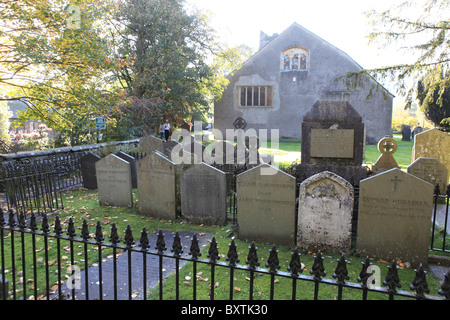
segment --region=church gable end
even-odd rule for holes
[[[352,91],[336,80],[349,72],[356,72],[363,69],[345,53],[296,23],[278,35],[268,36],[261,31],[261,49],[248,60],[229,78],[230,82],[223,95],[222,100],[215,103],[215,128],[225,132],[226,129],[234,129],[233,122],[239,117],[245,120],[249,129],[279,129],[279,137],[292,138],[301,138],[301,124],[304,116],[318,100],[344,100],[349,102],[362,117],[367,131],[366,142],[377,143],[383,136],[391,134],[392,106],[392,96],[384,88],[376,92],[371,99],[366,99],[371,87]],[[375,81],[371,77],[368,82]]]

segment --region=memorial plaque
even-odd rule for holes
[[[174,163],[168,159],[162,154],[158,152],[154,152],[141,159],[138,163],[138,210],[141,214],[163,219],[176,219],[176,168]]]
[[[111,154],[96,162],[95,166],[96,168],[98,190],[98,194],[100,205],[119,206],[132,207],[133,205],[132,185],[131,176],[131,166],[128,162],[113,154]]]
[[[328,252],[345,253],[349,253],[351,248],[352,217],[353,213],[353,199],[354,195],[353,186],[347,181],[333,173],[326,171],[312,176],[301,183],[300,187],[299,196],[297,246],[303,248],[315,251],[320,250]]]
[[[182,216],[192,223],[212,225],[226,225],[226,198],[227,184],[225,171],[224,172],[204,163],[200,164],[195,164],[180,174],[180,185],[181,207]]]
[[[437,159],[433,158],[423,158],[421,157],[413,162],[407,169],[407,172],[430,183],[434,186],[439,183],[441,193],[445,193],[448,181],[448,172],[445,166],[440,163]]]
[[[95,163],[101,159],[102,158],[98,155],[91,152],[88,152],[87,154],[83,156],[80,160],[80,164],[83,181],[83,187],[87,189],[97,189],[97,180],[96,176]]]
[[[360,181],[360,188],[357,239],[357,253],[363,256],[377,257],[386,260],[399,259],[406,261],[417,267],[419,263],[426,265],[428,261],[428,253],[432,212],[433,208],[433,185],[399,169],[394,168]]]
[[[295,242],[295,213],[296,191],[296,181],[294,177],[267,164],[261,164],[236,176],[237,200],[239,237],[245,239],[287,245],[293,245]]]
[[[132,156],[128,154],[121,151],[116,154],[116,155],[121,158],[130,163],[132,180],[132,188],[137,188],[137,166],[136,159]]]
[[[354,130],[350,129],[311,129],[311,157],[318,158],[354,158]]]

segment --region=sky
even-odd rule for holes
[[[403,63],[408,59],[406,52],[399,51],[398,48],[391,47],[380,50],[378,44],[369,44],[368,36],[372,30],[365,12],[372,9],[381,12],[406,1],[403,0],[287,0],[185,0],[205,12],[209,12],[212,26],[219,34],[221,38],[231,46],[245,44],[257,50],[259,45],[260,30],[269,35],[280,33],[295,22],[299,24],[341,50],[345,52],[363,68],[368,69]]]

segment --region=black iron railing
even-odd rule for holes
[[[433,300],[450,299],[450,270],[446,275],[439,291],[430,293],[426,278],[426,273],[421,265],[415,270],[416,274],[409,291],[399,290],[400,282],[395,261],[390,265],[382,287],[371,286],[371,264],[368,258],[362,265],[361,272],[355,282],[351,283],[347,268],[347,262],[343,255],[339,260],[331,278],[325,278],[326,274],[321,253],[317,253],[308,275],[304,274],[299,252],[296,248],[291,254],[289,266],[285,272],[280,270],[277,247],[273,246],[265,263],[265,268],[261,267],[262,261],[258,256],[257,247],[252,243],[245,258],[245,265],[240,263],[240,258],[233,238],[230,243],[226,255],[220,255],[215,237],[211,238],[206,259],[202,258],[198,237],[194,234],[189,245],[183,244],[178,231],[173,238],[170,253],[167,252],[165,235],[160,230],[154,243],[150,243],[148,231],[144,228],[141,232],[139,240],[135,241],[131,227],[127,227],[124,238],[119,237],[116,225],[112,224],[108,241],[101,222],[97,222],[94,234],[89,233],[88,224],[84,219],[80,234],[72,219],[68,220],[67,229],[63,231],[61,219],[56,215],[52,229],[46,214],[39,217],[32,214],[28,222],[22,212],[16,220],[16,215],[11,209],[5,220],[4,212],[0,210],[0,239],[1,259],[0,263],[2,280],[1,297],[14,299],[26,299],[31,289],[35,298],[40,294],[47,299],[104,299],[103,288],[112,279],[112,294],[108,298],[119,299],[118,286],[117,255],[123,253],[127,255],[126,280],[121,278],[121,282],[126,281],[128,286],[127,299],[133,299],[132,283],[136,280],[142,282],[143,293],[142,298],[147,300],[147,267],[149,263],[157,268],[157,281],[158,299],[164,300],[165,295],[163,270],[165,261],[171,260],[175,265],[175,299],[181,299],[180,292],[180,263],[188,261],[192,263],[192,272],[195,277],[199,265],[209,266],[210,277],[209,299],[215,298],[215,277],[219,271],[229,273],[228,299],[233,301],[235,273],[239,269],[248,273],[248,299],[252,301],[254,294],[254,282],[256,277],[264,274],[270,276],[270,290],[269,299],[274,299],[275,284],[279,278],[291,279],[291,299],[297,299],[297,284],[308,282],[314,284],[313,299],[319,299],[319,292],[324,285],[337,287],[337,299],[343,299],[343,289],[361,291],[361,299],[366,299],[369,292],[380,293],[392,299],[396,297]],[[62,270],[68,266],[76,266],[75,254],[84,258],[84,266],[77,267],[85,273],[84,281],[86,285],[82,294],[73,285],[68,298],[63,287],[64,282],[68,288],[75,282],[75,268],[71,269],[69,279],[63,278]],[[113,268],[106,274],[103,259],[106,254],[112,255]],[[92,269],[87,262],[96,260],[98,265],[98,274],[94,277],[87,271]],[[89,292],[89,282],[98,280],[98,290],[95,297]],[[192,281],[192,299],[206,299],[197,295],[197,281]],[[140,263],[132,263],[132,258],[135,254],[141,257]],[[32,278],[33,287],[28,287],[28,278]],[[189,256],[181,254],[189,246]],[[61,255],[61,252],[70,253],[70,257]],[[218,261],[224,257],[226,261]],[[55,291],[53,297],[50,291]]]

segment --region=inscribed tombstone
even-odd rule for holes
[[[98,194],[100,205],[123,206],[132,207],[133,204],[131,173],[131,168],[130,163],[113,154],[111,154],[98,161],[95,164],[97,176]]]
[[[176,171],[175,164],[158,152],[154,152],[141,159],[138,163],[138,211],[142,214],[163,219],[176,219]]]
[[[295,244],[295,213],[296,181],[294,177],[267,164],[261,164],[236,176],[237,202],[239,234],[240,238],[265,241],[278,244],[291,245]]]
[[[361,181],[360,187],[357,238],[357,252],[362,255],[382,258],[386,260],[399,259],[407,261],[416,266],[420,263],[427,265],[433,200],[433,185],[399,169],[395,168],[368,178]]]
[[[345,253],[350,252],[354,193],[352,185],[341,177],[331,172],[326,171],[310,177],[301,183],[299,194],[298,223],[297,246],[313,250],[323,250],[328,252]]]
[[[121,151],[116,154],[116,155],[121,158],[130,163],[131,172],[132,180],[132,188],[137,188],[137,168],[136,159],[132,156],[128,154]]]
[[[97,180],[96,176],[95,163],[101,159],[102,158],[98,155],[91,152],[89,152],[81,158],[80,159],[80,164],[83,181],[83,187],[87,189],[97,189]]]
[[[199,164],[195,164],[181,173],[180,178],[181,213],[184,218],[193,223],[200,223],[210,225],[222,225],[226,224],[226,194],[227,188],[226,175],[224,172],[204,163]]]
[[[435,158],[442,164],[447,168],[447,172],[450,172],[450,134],[444,132],[437,129],[432,129],[416,134],[415,137],[413,153],[413,161],[421,157],[428,158]]]
[[[433,158],[425,158],[421,157],[416,160],[407,168],[407,172],[417,177],[430,183],[434,186],[439,183],[441,193],[445,193],[447,185],[448,179],[448,172],[445,166],[440,163],[437,159]]]

